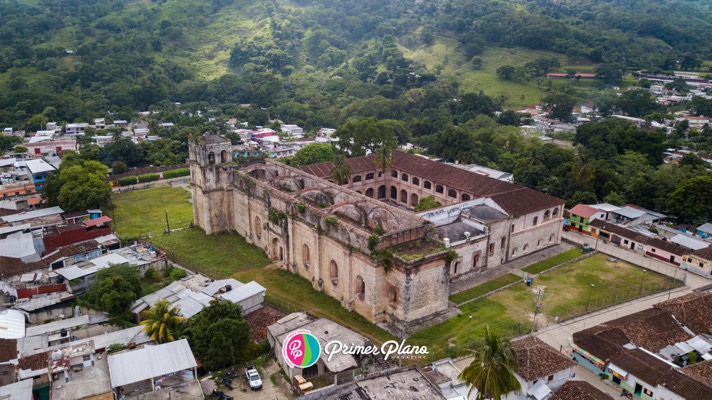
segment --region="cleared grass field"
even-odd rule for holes
[[[534,326],[535,320],[538,327],[546,326],[560,319],[568,318],[616,303],[644,296],[650,293],[678,286],[679,282],[621,261],[609,261],[605,255],[597,254],[535,278],[534,286],[529,287],[522,283],[482,299],[477,300],[460,307],[462,314],[440,324],[422,330],[410,337],[409,342],[429,346],[431,359],[461,354],[474,344],[474,338],[481,337],[485,326],[505,336],[512,336],[527,332]],[[537,311],[537,301],[541,304]]]
[[[531,265],[521,269],[523,271],[532,274],[536,274],[547,270],[565,262],[576,258],[582,255],[581,252],[578,248],[575,248],[559,254]]]
[[[114,194],[115,209],[107,213],[114,216],[119,228],[117,232],[121,237],[134,237],[153,233],[151,241],[167,253],[170,260],[214,278],[232,277],[243,282],[255,280],[267,289],[266,301],[287,312],[306,310],[311,314],[331,319],[368,337],[377,343],[395,338],[389,333],[369,322],[359,315],[342,307],[338,301],[321,292],[313,290],[310,282],[298,276],[274,267],[261,249],[248,243],[239,235],[226,233],[207,235],[198,228],[185,230],[166,235],[162,233],[165,226],[164,210],[168,210],[172,229],[188,226],[192,220],[192,206],[189,201],[191,196],[186,189],[178,187],[163,186]]]
[[[502,276],[490,281],[463,291],[449,297],[449,300],[457,304],[459,304],[505,286],[523,279],[518,276],[510,273]]]

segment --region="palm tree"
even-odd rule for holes
[[[331,176],[335,183],[339,185],[347,182],[351,176],[351,166],[346,163],[346,156],[339,154],[334,157],[333,163],[334,165],[331,171]]]
[[[379,148],[375,151],[376,157],[374,161],[376,168],[380,170],[385,175],[386,170],[393,167],[394,163],[394,157],[393,150],[389,147],[384,145]]]
[[[175,332],[180,331],[179,325],[185,321],[185,317],[178,315],[180,307],[172,307],[168,301],[161,299],[151,308],[145,312],[145,319],[140,323],[144,326],[144,330],[149,335],[151,339],[155,340],[159,343],[172,342],[176,337]]]
[[[487,399],[500,400],[506,397],[508,393],[521,390],[521,386],[515,375],[518,367],[514,351],[509,341],[490,332],[489,327],[485,330],[484,343],[474,350],[474,360],[463,370],[458,377],[470,386],[468,398],[474,389],[478,389],[476,400],[483,400]]]
[[[575,159],[572,167],[572,171],[575,181],[581,185],[585,185],[589,183],[595,176],[596,168],[595,163],[595,159],[586,154],[579,149],[576,159]]]

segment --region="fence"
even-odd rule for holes
[[[190,182],[190,176],[183,177],[173,178],[144,183],[138,183],[133,185],[125,186],[121,187],[121,186],[114,187],[113,191],[117,193],[129,192],[135,190],[145,189],[155,187],[169,185],[171,186],[184,184]]]

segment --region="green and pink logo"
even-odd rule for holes
[[[283,358],[290,367],[307,368],[315,364],[318,360],[321,353],[321,347],[316,337],[312,335],[310,331],[306,330],[298,330],[289,334],[283,343],[282,352]]]

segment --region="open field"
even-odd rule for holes
[[[529,287],[522,283],[495,294],[460,307],[462,314],[442,323],[418,332],[410,338],[410,342],[429,346],[431,359],[460,354],[473,344],[475,339],[482,336],[485,327],[505,336],[512,336],[529,331],[534,325],[537,301],[541,302],[536,318],[536,326],[542,327],[561,319],[568,318],[621,301],[630,300],[654,292],[677,286],[677,282],[664,276],[648,272],[622,261],[609,262],[605,255],[597,254],[536,278],[533,286]]]
[[[133,237],[153,233],[151,241],[167,253],[171,260],[189,268],[215,278],[233,277],[242,282],[255,280],[267,289],[266,301],[287,312],[306,310],[317,317],[325,317],[347,326],[379,343],[395,337],[353,312],[349,312],[336,300],[323,293],[313,290],[310,282],[298,276],[270,266],[270,261],[262,250],[248,243],[239,235],[226,233],[207,235],[198,228],[185,230],[166,235],[162,234],[165,223],[164,210],[168,210],[172,229],[188,226],[192,220],[192,207],[189,201],[191,193],[180,187],[161,186],[153,188],[113,194],[116,208],[107,214],[114,214],[119,229],[117,233],[123,237]]]

